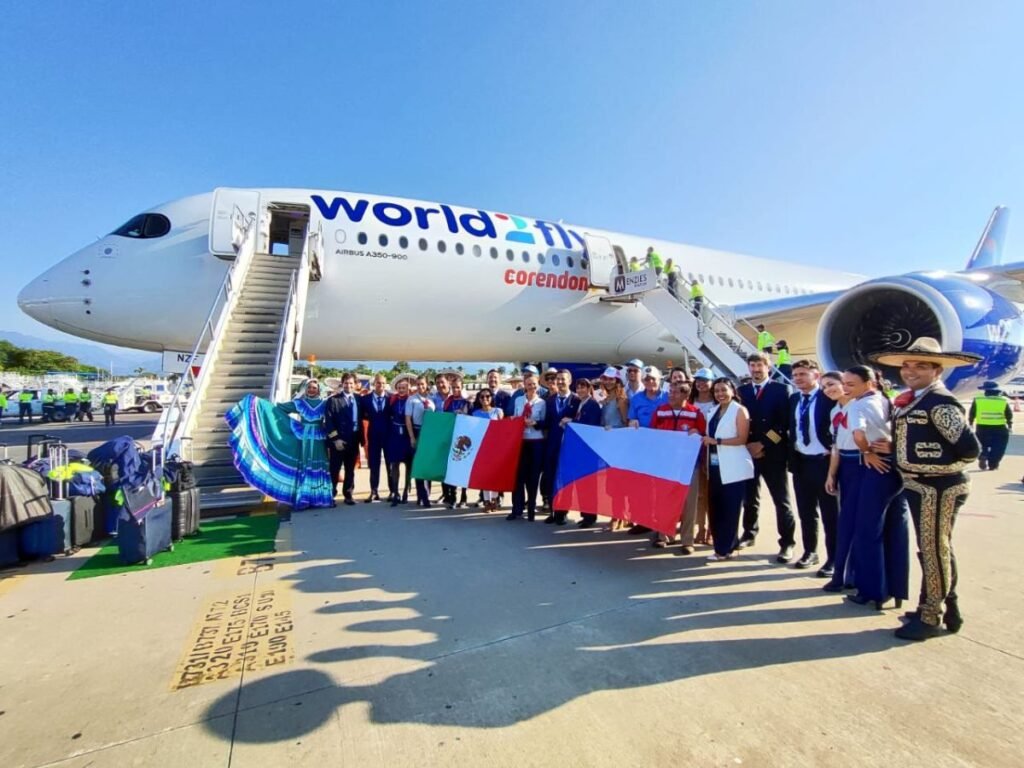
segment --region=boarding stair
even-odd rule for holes
[[[197,374],[191,369],[183,375],[173,401],[181,406],[165,421],[163,432],[153,441],[163,446],[163,456],[177,454],[193,462],[204,516],[223,513],[227,508],[257,505],[263,498],[246,484],[234,465],[225,414],[248,393],[276,401],[288,398],[292,369],[299,352],[308,281],[322,273],[318,249],[319,239],[311,234],[299,257],[255,252],[258,235],[253,220],[239,227],[236,257],[228,271],[193,350],[192,360],[202,352],[202,364]],[[184,393],[192,389],[186,403]]]

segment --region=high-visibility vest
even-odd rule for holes
[[[638,262],[631,261],[629,267],[630,271],[640,271],[644,267]]]
[[[91,403],[92,397],[90,393],[86,392],[82,392],[79,396],[80,402],[85,403]]]
[[[116,393],[105,393],[103,397],[103,401],[104,405],[116,405],[118,400]]]
[[[63,397],[63,399],[66,404],[77,404],[78,400],[78,396],[74,391],[66,393]]]
[[[660,255],[653,251],[647,256],[647,262],[650,267],[659,270],[663,269],[663,261]]]
[[[757,347],[759,351],[763,351],[764,349],[773,345],[775,341],[774,335],[767,331],[762,331],[758,333],[757,340]]]
[[[791,355],[788,349],[779,349],[777,355],[777,365],[787,365],[791,363]]]
[[[697,281],[691,282],[690,295],[691,299],[700,298],[704,298],[704,292],[702,287]]]
[[[22,391],[19,395],[19,403],[28,403],[32,401],[33,396],[31,392],[26,391]]]
[[[0,409],[6,408],[8,404],[8,400],[5,394],[0,393]]]
[[[998,395],[977,396],[974,401],[976,418],[976,425],[981,426],[1007,426],[1005,412],[1009,402],[1006,397]]]
[[[50,404],[50,405],[54,404],[55,400],[55,396],[49,393],[45,393],[42,398],[42,403],[45,405]]]

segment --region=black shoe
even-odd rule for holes
[[[630,526],[627,532],[627,535],[641,535],[650,532],[650,529],[645,526],[634,524]]]
[[[578,528],[583,529],[590,528],[597,524],[593,521],[587,520],[581,520],[576,524]]]
[[[817,571],[816,576],[819,578],[830,578],[834,576],[834,565],[830,562],[826,562],[824,566]]]
[[[947,630],[951,633],[957,633],[961,628],[963,624],[963,619],[958,606],[958,601],[955,599],[947,599],[945,603],[945,612],[943,618],[943,622]]]
[[[777,563],[784,564],[792,563],[794,547],[792,545],[782,546],[776,558]]]
[[[834,593],[842,593],[844,590],[844,586],[840,584],[833,581],[830,581],[822,587],[822,590],[827,592]]]
[[[566,525],[567,521],[564,517],[555,520],[555,525],[562,526]]]
[[[535,521],[535,512],[529,512],[527,515],[527,519],[530,523]]]
[[[376,494],[371,493],[365,500],[364,498],[364,503],[372,503],[375,499]],[[379,497],[377,497],[377,500],[379,500]]]
[[[396,494],[389,497],[390,505],[392,507],[397,507],[399,504],[399,498]]]
[[[739,549],[743,549],[751,547],[754,545],[756,540],[755,537],[751,537],[743,536],[739,541],[736,548]]]
[[[805,552],[795,564],[795,569],[805,569],[817,564],[820,562],[819,557],[815,552]]]
[[[344,500],[345,505],[351,506],[356,504],[354,500],[351,496],[347,496]]]
[[[894,633],[897,638],[913,641],[922,641],[939,636],[940,632],[939,627],[925,623],[919,616],[911,619]]]
[[[520,520],[523,518],[522,514],[510,513],[504,518],[508,521]]]
[[[882,610],[883,608],[884,601],[873,600],[857,593],[852,595],[847,595],[845,599],[850,602],[859,605],[872,605],[877,610]]]
[[[546,524],[554,524],[557,522],[555,517],[552,513],[552,515],[548,515],[544,520],[543,522]]]

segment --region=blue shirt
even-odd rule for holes
[[[668,397],[662,393],[658,393],[653,399],[648,397],[646,391],[641,391],[632,396],[629,407],[628,418],[631,421],[636,419],[641,427],[649,427],[655,410],[661,405],[668,403]]]

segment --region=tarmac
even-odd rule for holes
[[[0,579],[0,766],[189,766],[518,766],[1020,766],[1024,752],[1024,623],[1014,607],[1022,596],[1024,521],[1024,437],[1016,435],[998,472],[972,472],[973,490],[955,530],[964,629],[918,645],[893,638],[901,610],[874,611],[823,592],[813,573],[775,564],[774,513],[766,507],[757,544],[730,563],[705,564],[706,546],[690,557],[651,548],[646,537],[504,520],[503,514],[374,503],[295,513],[281,525],[276,553],[67,582],[67,578],[94,550],[5,572]],[[367,472],[359,471],[358,498],[366,496]]]

